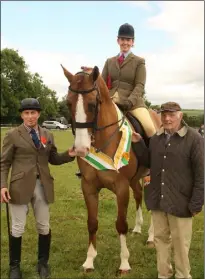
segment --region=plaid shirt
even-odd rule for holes
[[[32,128],[29,127],[24,124],[24,126],[30,135],[32,137],[30,133],[32,129]],[[40,140],[39,130],[38,127],[37,130],[35,129],[37,135]]]
[[[24,124],[24,126],[30,135],[32,139],[32,137],[30,133],[32,129],[32,128],[29,127]],[[37,130],[35,129],[37,135],[40,140],[39,130],[38,127]],[[37,173],[37,180],[39,177],[39,173]]]

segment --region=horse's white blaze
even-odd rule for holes
[[[121,262],[120,267],[119,269],[123,271],[126,271],[131,269],[131,268],[128,261],[130,255],[127,247],[126,240],[126,236],[122,234],[120,236],[121,254],[120,252]]]
[[[84,268],[87,269],[94,269],[94,267],[93,262],[96,256],[97,256],[97,252],[92,243],[89,246],[87,254],[87,257],[85,263],[83,265]]]
[[[143,219],[141,206],[140,205],[136,213],[136,221],[135,226],[133,230],[133,232],[140,233],[141,233],[141,227],[143,223]]]
[[[76,128],[75,144],[75,148],[78,149],[86,148],[90,149],[91,141],[90,137],[88,133],[88,129],[86,128],[84,129],[83,127],[82,129]],[[78,122],[85,123],[86,121],[86,114],[84,110],[83,102],[83,98],[82,95],[78,95],[78,100],[76,106],[76,113],[75,118],[77,123]]]
[[[152,216],[151,214],[150,226],[148,232],[148,238],[147,242],[154,242],[154,229]]]

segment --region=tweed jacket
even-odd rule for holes
[[[116,102],[119,104],[123,104],[126,99],[130,100],[133,106],[132,110],[133,109],[141,107],[146,107],[143,97],[145,84],[146,80],[146,75],[145,60],[142,58],[131,53],[127,57],[120,66],[119,64],[117,55],[111,58],[107,59],[102,72],[102,77],[107,85],[110,79],[111,85],[110,92],[110,96],[112,97],[117,94],[118,101]]]
[[[11,198],[11,203],[18,204],[28,204],[32,198],[36,182],[37,175],[39,175],[45,195],[46,201],[51,204],[54,200],[54,178],[50,175],[49,164],[58,165],[73,161],[75,159],[69,156],[67,151],[59,154],[55,145],[53,136],[47,129],[39,127],[39,131],[40,137],[43,137],[46,142],[38,150],[35,146],[31,137],[23,124],[20,126],[10,130],[6,135],[3,141],[3,144],[1,156],[1,188],[5,187],[9,187],[9,190]],[[8,176],[11,167],[10,181],[8,184]]]
[[[192,128],[185,125],[176,133],[172,136],[167,144],[165,144],[165,134],[163,128],[155,135],[150,139],[149,154],[147,167],[150,167],[151,182],[145,189],[145,202],[148,210],[160,210],[178,217],[191,217],[193,213],[201,211],[204,203],[204,142],[199,133]],[[147,148],[143,146],[145,157],[146,157]]]

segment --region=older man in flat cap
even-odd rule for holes
[[[199,213],[202,209],[204,202],[204,146],[203,139],[197,131],[186,124],[182,119],[183,115],[180,105],[174,102],[169,102],[162,105],[160,110],[162,125],[161,129],[151,138],[148,150],[140,138],[140,134],[136,134],[136,140],[141,148],[144,159],[145,165],[150,168],[151,182],[145,189],[145,200],[147,208],[152,211],[152,215],[154,228],[154,238],[157,254],[157,260],[158,278],[169,278],[173,276],[173,271],[171,263],[171,242],[174,250],[175,274],[175,278],[192,278],[190,274],[189,251],[192,235],[192,217]]]

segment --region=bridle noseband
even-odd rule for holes
[[[90,128],[92,129],[92,133],[93,135],[97,127],[97,120],[98,110],[98,106],[101,102],[100,93],[98,88],[95,82],[94,85],[91,89],[85,90],[76,90],[70,87],[69,85],[69,91],[73,92],[74,93],[83,95],[88,94],[94,91],[97,91],[96,101],[96,105],[95,109],[94,118],[92,122],[87,122],[81,123],[83,122],[77,122],[72,120],[72,131],[74,136],[75,134],[76,127],[77,128],[81,129],[86,128]],[[84,72],[79,72],[75,75],[82,74],[89,75],[88,73]]]
[[[100,131],[112,126],[122,121],[122,123],[117,128],[108,140],[109,141],[106,141],[102,148],[96,149],[96,152],[99,152],[103,150],[111,141],[114,136],[119,130],[123,124],[125,119],[125,116],[122,117],[122,119],[108,125],[102,127],[98,127],[97,124],[97,118],[99,110],[98,109],[99,105],[102,103],[101,98],[100,92],[98,87],[96,83],[95,82],[93,86],[91,89],[85,90],[76,90],[70,87],[69,85],[69,90],[70,92],[83,95],[88,94],[94,91],[98,92],[97,93],[96,98],[96,104],[95,108],[93,121],[89,122],[83,122],[85,123],[79,122],[77,122],[72,119],[71,128],[72,126],[72,132],[75,137],[75,132],[76,128],[81,129],[87,128],[91,128],[92,130],[91,137],[95,138],[94,137],[94,135],[96,131]],[[75,73],[77,74],[75,75],[81,74],[90,75],[87,73],[82,71],[82,72]]]

